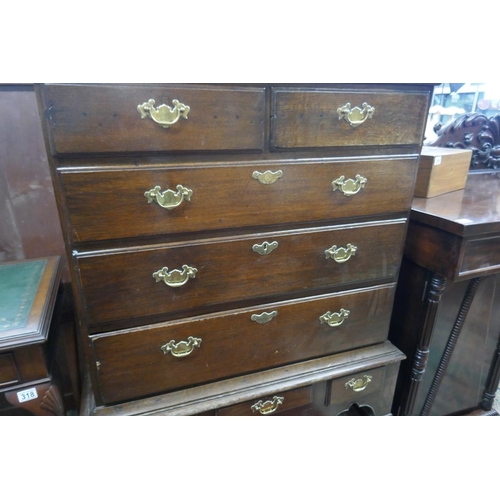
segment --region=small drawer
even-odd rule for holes
[[[0,356],[0,387],[13,384],[19,381],[19,376],[18,372],[13,355],[10,353],[6,353],[1,355]]]
[[[331,381],[329,385],[326,404],[329,406],[335,404],[344,404],[356,401],[359,397],[363,397],[376,392],[380,391],[384,384],[384,377],[385,367],[364,371],[345,377]]]
[[[317,148],[321,147],[403,145],[420,145],[428,106],[428,93],[415,91],[411,92],[358,90],[354,91],[285,89],[276,87],[272,92],[272,107],[273,111],[271,145],[276,149]]]
[[[221,314],[206,315],[130,330],[92,336],[93,349],[99,365],[99,384],[104,402],[110,403],[201,384],[305,360],[376,344],[386,340],[394,293],[394,284],[318,296],[312,298],[267,304],[258,307],[226,311]]]
[[[351,375],[330,381],[327,386],[326,399],[325,404],[328,408],[328,414],[346,416],[356,415],[373,416],[378,416],[390,414],[400,362],[396,362],[380,367],[369,368]]]
[[[60,174],[68,207],[74,242],[97,241],[167,234],[171,235],[201,231],[323,221],[340,218],[404,212],[409,210],[418,158],[409,158],[384,158],[379,160],[353,161],[298,162],[293,164],[272,163],[247,165],[172,167],[147,168],[62,170]]]
[[[220,416],[248,416],[275,415],[311,404],[313,400],[312,391],[312,386],[308,386],[301,388],[292,390],[281,393],[267,395],[257,399],[243,403],[220,409],[217,414]]]
[[[53,154],[85,153],[177,152],[200,151],[243,150],[261,151],[264,145],[265,115],[265,92],[263,88],[224,87],[168,85],[63,85],[42,85],[41,91]],[[145,104],[141,111],[138,107]]]
[[[342,285],[383,279],[394,280],[398,272],[407,219],[390,221],[271,233],[250,236],[193,241],[106,252],[90,252],[78,255],[78,264],[88,321],[95,326],[135,318],[160,317],[143,320],[150,322],[168,318],[169,314],[193,314],[202,308],[206,311],[224,308],[225,303],[247,300],[264,300],[281,294],[316,293]]]
[[[500,255],[499,251],[500,245],[500,237],[491,237],[487,238],[475,239],[466,242],[462,261],[458,275],[461,277],[481,271],[486,271],[493,273],[500,269]]]

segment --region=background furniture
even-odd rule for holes
[[[469,174],[466,189],[427,199],[417,198],[413,200],[409,227],[391,327],[390,339],[409,357],[402,365],[393,411],[396,415],[438,415],[464,413],[480,408],[487,412],[491,410],[500,375],[500,300],[499,293],[500,251],[500,182],[498,172]]]
[[[60,333],[60,317],[62,309],[62,296],[59,292],[62,266],[60,257],[50,257],[45,259],[34,259],[0,264],[0,391],[2,398],[0,406],[4,413],[9,413],[11,405],[34,415],[63,415],[65,411],[62,393],[60,372],[62,365],[55,360],[65,359],[64,355],[57,357],[57,350],[65,349],[64,338]]]
[[[459,149],[468,149],[472,151],[472,155],[470,167],[471,171],[500,168],[500,113],[493,116],[486,116],[480,113],[468,113],[459,116],[450,123],[443,127],[440,123],[436,124],[435,131],[439,136],[427,145],[431,146],[444,147]]]
[[[41,85],[36,88],[70,269],[89,375],[88,396],[84,397],[83,413],[103,415],[154,414],[158,415],[389,414],[401,353],[386,339],[431,88],[427,85],[161,85],[135,85]]]
[[[77,356],[76,339],[74,324],[74,308],[69,274],[61,228],[45,147],[33,84],[0,84],[0,214],[0,263],[36,259],[44,259],[48,256],[60,256],[62,266],[60,300],[62,309],[59,322],[60,334],[64,339],[65,352],[58,352],[57,357],[61,356],[60,371],[62,395],[67,412],[77,412],[80,399],[80,361]]]

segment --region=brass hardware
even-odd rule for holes
[[[268,312],[264,312],[260,314],[254,314],[251,316],[251,320],[256,322],[259,324],[263,324],[267,323],[272,320],[272,319],[278,315],[278,311],[273,311],[269,313]]]
[[[163,267],[163,268],[153,273],[153,277],[155,278],[156,282],[162,281],[166,284],[171,287],[179,287],[183,285],[191,278],[195,278],[196,272],[197,274],[197,269],[193,267],[186,265],[182,266],[182,271],[175,269],[169,272],[167,267]]]
[[[165,104],[162,104],[155,108],[155,99],[149,99],[148,101],[137,106],[142,120],[148,116],[155,122],[165,128],[169,127],[176,123],[181,117],[187,120],[187,116],[190,110],[190,107],[181,103],[176,99],[172,99],[173,108]]]
[[[263,415],[271,414],[276,411],[279,406],[284,403],[284,397],[274,396],[273,401],[267,401],[263,402],[260,399],[258,402],[251,406],[253,412],[259,411]]]
[[[357,247],[349,243],[348,243],[346,248],[342,247],[338,247],[335,245],[325,251],[325,255],[326,259],[330,258],[334,260],[338,263],[342,263],[347,261],[357,252]]]
[[[163,208],[171,210],[180,205],[184,200],[191,201],[191,197],[194,192],[190,189],[185,187],[180,184],[176,186],[177,192],[168,189],[161,193],[161,186],[156,186],[143,194],[147,199],[148,203],[152,203],[154,201]]]
[[[346,196],[351,196],[356,194],[363,188],[364,188],[367,181],[367,178],[362,177],[362,176],[358,174],[355,176],[355,180],[351,179],[345,180],[344,174],[332,182],[333,191],[339,190],[341,192]]]
[[[354,392],[360,392],[364,390],[371,381],[373,376],[369,375],[364,375],[361,379],[357,379],[353,378],[346,383],[345,382],[345,387],[347,390],[350,386]]]
[[[181,341],[177,343],[173,339],[164,345],[160,347],[164,354],[170,353],[175,357],[184,357],[192,353],[195,347],[199,348],[201,344],[202,339],[189,336],[187,341]]]
[[[332,313],[328,311],[319,318],[321,324],[326,323],[331,327],[336,327],[341,325],[344,321],[344,320],[348,318],[350,311],[343,308],[341,308],[339,312]]]
[[[257,253],[261,255],[267,255],[269,254],[278,247],[278,242],[274,241],[270,243],[266,241],[261,244],[255,244],[252,246],[252,250]]]
[[[251,178],[258,180],[262,184],[267,185],[272,184],[284,175],[281,169],[275,172],[268,170],[262,173],[258,171],[254,171]]]
[[[351,108],[351,104],[347,103],[339,108],[337,111],[339,115],[339,120],[343,119],[342,118],[354,128],[358,127],[362,124],[369,118],[371,119],[374,113],[375,108],[365,102],[362,104],[362,108],[357,107]]]

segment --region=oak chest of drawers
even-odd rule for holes
[[[79,322],[91,383],[90,414],[215,415],[316,415],[389,414],[397,373],[403,354],[386,341],[431,88],[427,85],[145,85],[50,85],[37,85],[37,95],[71,270]]]

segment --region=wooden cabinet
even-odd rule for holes
[[[491,409],[500,378],[500,308],[499,283],[500,261],[499,257],[500,225],[498,206],[500,199],[500,185],[498,174],[494,172],[469,174],[465,189],[427,199],[414,198],[403,264],[397,291],[390,338],[409,357],[402,366],[393,411],[402,415],[437,415],[462,414],[479,408],[484,412],[497,413]]]
[[[71,269],[81,332],[88,364],[92,400],[86,406],[91,414],[329,415],[389,413],[399,364],[404,355],[386,340],[431,88],[426,85],[239,85],[139,85],[40,85],[36,88]]]

